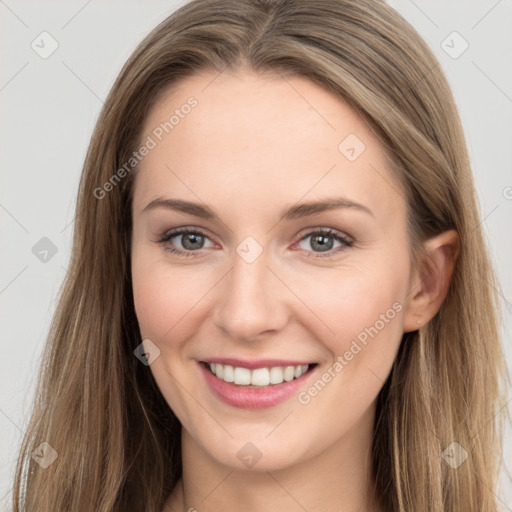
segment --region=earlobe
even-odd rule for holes
[[[405,312],[403,318],[403,329],[405,333],[416,330],[430,321],[439,310],[448,292],[453,272],[460,250],[459,236],[455,230],[448,230],[424,242],[426,256],[421,260],[420,269],[415,269],[406,303]]]

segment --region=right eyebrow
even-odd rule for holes
[[[201,204],[188,201],[168,198],[158,197],[150,202],[142,211],[142,213],[156,209],[161,208],[178,211],[206,219],[214,219],[218,217],[215,214],[209,207],[201,205]]]

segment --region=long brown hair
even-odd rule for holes
[[[71,262],[49,333],[30,422],[21,449],[16,472],[14,498],[14,512],[59,510],[102,511],[140,510],[158,512],[181,475],[180,424],[162,396],[149,369],[134,356],[134,349],[142,342],[134,309],[130,270],[132,186],[136,168],[111,181],[140,145],[141,128],[150,108],[172,84],[201,70],[221,71],[247,66],[257,71],[304,76],[350,103],[368,122],[391,155],[390,166],[407,193],[411,251],[417,256],[421,241],[452,227],[459,233],[461,248],[448,295],[436,316],[422,329],[404,335],[393,369],[378,398],[373,449],[374,479],[384,510],[426,512],[492,512],[498,510],[494,493],[501,456],[501,426],[496,415],[502,399],[501,383],[505,370],[499,335],[497,287],[482,230],[465,139],[450,87],[435,57],[416,31],[397,13],[381,0],[192,0],[162,22],[141,42],[121,71],[103,107],[90,142],[79,187]],[[449,465],[442,454],[455,441],[469,456],[456,470]],[[45,441],[59,456],[45,469],[31,455]],[[109,181],[112,185],[106,194],[97,193]]]

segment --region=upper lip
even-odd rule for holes
[[[315,363],[306,361],[275,359],[246,360],[234,358],[225,358],[214,357],[205,359],[201,362],[228,365],[236,367],[241,367],[249,369],[255,369],[268,367],[287,366],[299,366],[308,364],[311,365]]]

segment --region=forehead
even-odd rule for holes
[[[377,214],[396,209],[399,187],[385,166],[385,150],[364,119],[341,99],[303,77],[272,74],[261,75],[251,71],[226,72],[203,72],[181,81],[167,91],[149,113],[143,129],[143,139],[153,138],[155,146],[137,167],[134,207],[140,209],[157,195],[171,195],[193,200],[199,199],[220,208],[228,204],[232,207],[239,206],[241,215],[255,208],[281,209],[282,205],[298,201],[302,198],[310,200],[335,193],[346,196],[350,199],[373,204]]]

